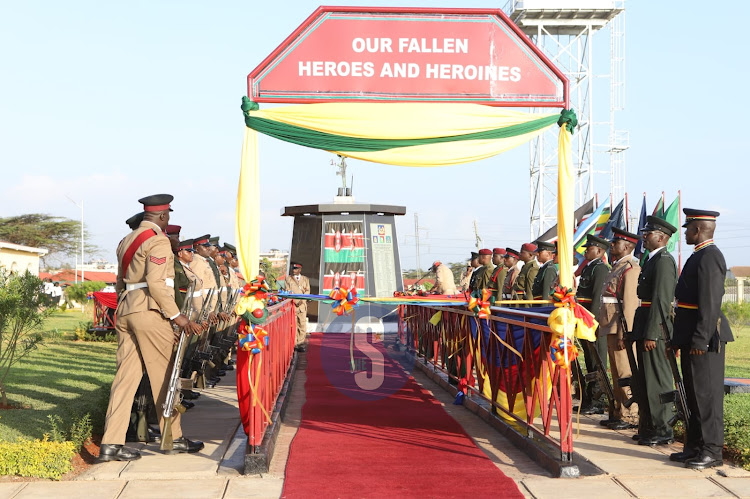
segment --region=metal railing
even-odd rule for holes
[[[241,419],[245,432],[248,436],[248,443],[253,449],[261,445],[267,429],[271,423],[271,416],[292,362],[294,354],[296,327],[296,319],[293,300],[286,300],[269,308],[269,316],[262,326],[268,333],[269,345],[258,354],[254,354],[238,349],[236,366],[237,372],[237,392]]]
[[[446,373],[457,387],[471,397],[481,397],[491,404],[492,412],[526,437],[542,440],[560,452],[560,461],[571,461],[573,447],[570,369],[558,367],[550,358],[550,344],[553,334],[547,325],[548,309],[528,309],[492,308],[492,316],[488,319],[476,319],[473,312],[451,308],[405,305],[400,310],[400,340],[436,369]],[[435,315],[439,310],[441,314],[439,321]]]

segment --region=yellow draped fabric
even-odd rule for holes
[[[257,132],[246,127],[242,151],[240,176],[238,184],[238,197],[236,211],[236,220],[235,239],[238,250],[237,256],[243,277],[248,282],[258,275],[259,267],[260,239],[260,198]]]
[[[326,133],[361,138],[388,139],[413,139],[457,136],[520,125],[552,115],[532,114],[495,107],[472,104],[424,103],[321,103],[248,111],[252,116]],[[407,166],[443,166],[469,162],[491,157],[529,141],[545,130],[541,129],[531,132],[506,138],[456,141],[394,148],[375,152],[330,151],[346,156],[373,162]],[[258,179],[257,133],[248,128],[245,134],[238,194],[236,238],[241,268],[245,279],[251,279],[257,274],[260,234],[260,205]],[[558,194],[558,239],[561,284],[570,286],[572,282],[572,260],[571,247],[573,228],[573,178],[570,166],[570,133],[561,126],[560,138]]]

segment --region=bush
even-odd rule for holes
[[[81,417],[74,417],[68,431],[63,430],[64,423],[62,419],[59,415],[49,415],[48,419],[50,423],[50,432],[46,435],[51,442],[61,443],[66,442],[72,443],[76,451],[80,450],[85,442],[91,438],[93,427],[91,416],[87,413]]]
[[[730,455],[736,464],[743,467],[745,469],[750,470],[750,395],[746,394],[737,394],[735,395],[728,395],[724,397],[725,444]]]
[[[20,439],[15,442],[0,442],[0,475],[15,475],[29,477],[48,478],[58,480],[66,473],[72,470],[71,460],[75,453],[74,442],[50,442],[46,436],[41,440],[34,440]]]
[[[1,402],[6,406],[8,402],[5,384],[5,380],[11,367],[35,349],[41,344],[43,339],[41,334],[37,332],[42,328],[45,318],[51,313],[51,309],[45,309],[44,304],[47,297],[43,292],[43,284],[41,280],[27,271],[21,275],[7,273],[0,269],[0,390]]]
[[[734,333],[737,334],[740,328],[746,325],[750,322],[750,303],[746,302],[741,303],[724,303],[721,308],[727,318]]]
[[[86,302],[89,292],[96,292],[101,290],[106,287],[106,283],[99,281],[83,281],[85,282],[69,285],[65,291],[65,295],[68,300],[74,301],[82,304]]]

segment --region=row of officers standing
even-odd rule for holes
[[[236,249],[230,244],[219,245],[218,238],[206,234],[193,239],[180,240],[180,226],[170,224],[172,195],[158,194],[139,199],[144,210],[126,221],[132,232],[123,238],[117,247],[118,269],[116,291],[118,295],[115,327],[118,337],[117,368],[111,391],[98,462],[134,460],[140,458],[140,453],[124,446],[128,430],[132,425],[137,391],[145,390],[143,398],[151,398],[159,430],[150,430],[146,440],[158,442],[167,420],[163,415],[173,365],[176,340],[182,332],[190,336],[180,377],[192,381],[200,388],[214,385],[227,370],[232,369],[231,353],[234,342],[230,333],[236,325],[237,320],[232,311],[237,294],[244,284],[237,275]],[[170,425],[173,442],[170,453],[199,452],[204,446],[203,442],[187,439],[181,433],[181,410],[175,410]],[[182,409],[190,407],[199,394],[190,390],[182,390]]]
[[[666,248],[669,239],[678,229],[660,217],[650,216],[641,236],[617,228],[611,241],[590,234],[585,245],[584,262],[576,272],[578,302],[593,314],[599,323],[596,342],[581,341],[586,371],[606,373],[608,359],[611,372],[613,397],[608,417],[600,423],[612,429],[638,428],[634,439],[641,445],[665,445],[674,442],[675,399],[667,396],[674,393],[680,374],[669,362],[678,355],[684,385],[686,438],[683,451],[669,456],[671,460],[685,463],[686,467],[700,469],[722,466],[725,345],[734,340],[729,324],[721,309],[726,269],[725,259],[713,239],[719,212],[685,208],[685,242],[695,248],[679,276],[674,258]],[[539,242],[524,244],[519,251],[511,248],[484,249],[472,254],[472,260],[459,285],[459,291],[472,292],[489,289],[498,300],[547,300],[558,283],[557,250],[555,243]],[[577,365],[574,381],[579,381],[580,412],[586,414],[604,413],[595,399],[595,383],[583,376]],[[634,255],[634,249],[642,237],[646,252],[642,267]],[[437,271],[444,266],[436,262],[432,269]]]

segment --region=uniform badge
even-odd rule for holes
[[[157,265],[161,265],[165,263],[166,263],[166,257],[161,257],[161,258],[153,256],[150,256],[150,261],[155,264]]]

